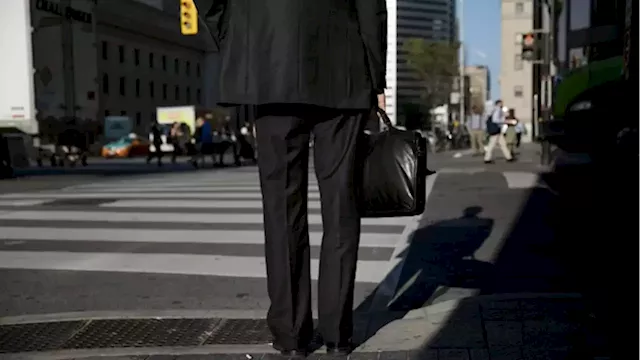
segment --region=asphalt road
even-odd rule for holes
[[[31,176],[8,182],[0,181],[3,190],[0,196],[0,316],[85,311],[181,310],[251,310],[260,316],[269,305],[266,289],[260,195],[256,167],[193,170],[185,164],[169,165],[159,170],[134,161],[125,164],[91,165],[112,167],[112,171],[83,176],[72,174]],[[471,166],[440,159],[424,217],[363,220],[355,298],[358,305],[383,281],[388,281],[394,271],[399,274],[393,286],[420,280],[397,301],[411,307],[486,292],[517,291],[516,283],[522,278],[534,278],[545,284],[557,283],[557,264],[547,254],[532,256],[536,251],[524,246],[506,261],[500,253],[515,231],[533,247],[547,245],[552,230],[543,215],[553,204],[554,193],[539,179],[534,168],[527,170],[524,164],[506,164],[495,167]],[[311,179],[309,200],[313,274],[315,280],[321,233],[317,184]],[[544,291],[565,291],[564,287],[547,288],[532,281],[530,289]],[[497,278],[492,265],[500,265],[512,278]],[[526,217],[521,216],[522,208],[534,207]],[[59,179],[47,187],[42,178]],[[535,275],[542,268],[538,264],[544,264],[545,275]],[[474,215],[465,214],[465,209],[475,211]],[[470,256],[475,262],[462,262]],[[442,270],[453,264],[455,269]]]
[[[39,168],[40,173],[2,183],[4,190],[0,197],[0,316],[59,312],[188,309],[224,309],[265,311],[269,304],[266,290],[260,195],[256,168],[252,166],[238,168],[193,170],[185,164],[168,165],[162,169],[132,161],[121,165],[111,161],[105,165],[94,164],[87,168],[68,171],[61,175],[51,175]],[[414,218],[364,220],[355,297],[361,302],[386,275],[392,254],[404,229]],[[317,184],[310,183],[310,225],[313,262],[317,263],[321,234]],[[41,178],[58,180],[45,187]],[[313,278],[317,278],[315,264]]]

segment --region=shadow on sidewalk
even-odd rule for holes
[[[493,266],[486,262],[478,261],[473,258],[474,253],[482,244],[492,231],[494,220],[480,217],[483,208],[475,206],[464,209],[461,217],[454,219],[436,222],[417,230],[412,234],[409,246],[398,256],[401,260],[381,284],[354,312],[356,328],[363,329],[356,334],[355,344],[361,344],[390,322],[404,317],[409,310],[422,307],[434,294],[440,286],[471,288],[483,287],[483,283],[493,277]],[[390,288],[386,288],[387,284],[392,284]]]
[[[389,301],[387,295],[397,289],[384,289],[384,281],[355,313],[362,316],[366,314],[377,321],[370,321],[360,341],[366,340],[391,321],[402,318],[408,310],[422,307],[434,293],[438,285],[476,289],[478,295],[508,295],[517,299],[509,304],[516,304],[508,316],[478,319],[478,301],[459,301],[458,305],[438,327],[424,346],[425,357],[427,352],[449,351],[456,347],[468,357],[472,350],[482,351],[487,357],[495,347],[508,353],[499,359],[592,359],[596,356],[608,356],[614,347],[610,342],[622,339],[619,322],[636,303],[635,295],[627,302],[628,294],[613,283],[629,271],[627,263],[635,263],[638,237],[636,205],[638,174],[627,167],[580,165],[557,169],[539,176],[549,187],[531,189],[506,236],[502,240],[492,264],[479,262],[469,258],[490,233],[493,220],[469,216],[469,208],[464,217],[429,225],[415,232],[403,264],[388,276],[398,276],[399,296]],[[482,332],[480,349],[465,348],[458,339],[471,332]],[[557,294],[557,301],[536,300],[536,294]],[[487,330],[487,323],[500,329]],[[626,259],[626,254],[633,254],[634,259]],[[529,297],[525,300],[517,300],[518,296]],[[475,322],[484,324],[476,328]]]

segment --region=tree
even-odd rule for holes
[[[441,104],[448,103],[448,99],[455,79],[458,75],[458,54],[459,44],[442,41],[430,41],[417,38],[407,40],[404,44],[403,49],[406,54],[406,59],[408,64],[415,72],[422,84],[422,96],[428,109]]]

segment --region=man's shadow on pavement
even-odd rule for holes
[[[493,268],[492,264],[474,259],[474,254],[490,234],[494,225],[493,219],[479,217],[483,209],[477,206],[465,208],[462,216],[458,218],[437,222],[416,230],[411,237],[410,244],[398,257],[403,258],[400,262],[354,312],[354,343],[360,345],[389,323],[405,316],[408,311],[422,307],[432,298],[439,287],[482,288],[484,282],[491,280]]]

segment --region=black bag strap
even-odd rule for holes
[[[394,125],[392,123],[389,117],[386,112],[382,109],[378,107],[376,107],[376,111],[377,113],[380,117],[382,121],[388,129],[396,129]]]

